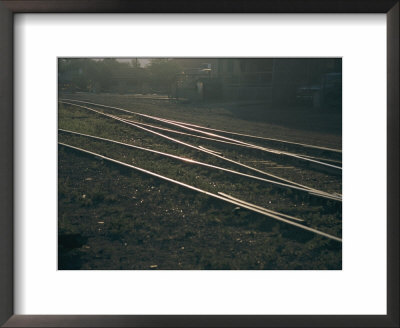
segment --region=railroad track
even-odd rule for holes
[[[173,159],[190,164],[202,166],[216,170],[243,177],[253,180],[264,182],[268,184],[271,184],[277,187],[285,189],[289,189],[305,193],[312,196],[331,200],[340,202],[343,200],[339,196],[326,193],[320,191],[316,192],[315,189],[311,189],[299,187],[294,185],[283,183],[276,181],[252,175],[229,169],[219,166],[213,165],[198,161],[192,159],[163,152],[154,150],[149,148],[137,146],[134,145],[96,136],[77,132],[63,129],[59,129],[60,132],[68,134],[73,135],[89,138],[94,140],[98,140],[113,144],[120,145],[129,148],[143,151],[159,155],[163,157],[173,158]]]
[[[343,197],[337,193],[323,191],[285,178],[240,162],[226,156],[214,144],[241,149],[245,151],[280,155],[283,151],[265,147],[231,138],[224,138],[217,134],[204,134],[197,131],[205,127],[195,126],[195,131],[181,128],[185,123],[179,121],[179,125],[166,126],[151,124],[144,121],[134,120],[130,117],[123,117],[98,110],[92,107],[82,105],[67,101],[60,101],[60,103],[80,109],[119,124],[129,127],[149,136],[159,137],[166,143],[170,143],[179,147],[185,147],[193,152],[202,154],[206,157],[214,158],[231,166],[235,166],[239,169],[246,169],[246,173],[220,165],[216,165],[186,157],[180,156],[146,147],[141,147],[129,143],[71,130],[59,129],[59,133],[93,141],[116,145],[132,150],[144,152],[183,163],[189,164],[195,167],[202,167],[263,184],[268,184],[280,190],[291,190],[311,198],[317,198],[328,202],[341,203]],[[289,215],[280,211],[255,204],[253,200],[248,201],[233,195],[228,191],[224,190],[213,192],[195,186],[190,183],[179,181],[169,176],[128,163],[124,160],[117,159],[113,156],[87,149],[65,142],[60,142],[60,147],[103,160],[118,166],[123,166],[200,193],[219,200],[239,207],[251,212],[257,213],[305,231],[316,234],[341,243],[341,238],[322,231],[318,228],[309,226],[313,221],[302,223],[305,219],[294,215]],[[204,145],[192,144],[186,140],[191,139],[204,140],[208,143]],[[301,154],[302,157],[314,160],[328,160],[325,158],[321,158],[308,154]],[[339,160],[331,159],[331,161],[340,164]],[[229,133],[228,131],[218,130],[222,133]],[[122,110],[131,115],[130,111]],[[334,220],[341,220],[337,216]],[[326,152],[331,150],[321,149]],[[307,144],[301,144],[306,148]],[[98,103],[92,105],[97,107]],[[330,230],[334,232],[339,230]],[[289,158],[293,156],[285,156]]]
[[[211,128],[180,121],[166,119],[164,118],[148,115],[124,109],[118,107],[101,104],[85,101],[73,99],[59,99],[62,101],[71,101],[81,103],[88,104],[101,107],[113,109],[131,114],[134,114],[150,118],[157,120],[180,124],[188,126],[221,133],[245,137],[255,139],[275,142],[288,145],[292,145],[301,147],[307,149],[316,149],[329,152],[336,153],[343,153],[340,149],[325,147],[284,140],[280,139],[263,137],[229,131]]]
[[[306,167],[311,167],[323,172],[330,173],[336,175],[341,175],[341,162],[339,161],[307,155],[299,155],[291,153],[288,153],[274,149],[259,147],[254,145],[237,143],[233,141],[227,141],[215,138],[202,136],[162,127],[133,120],[124,119],[124,121],[136,124],[172,134],[183,136],[185,137],[202,139],[213,142],[221,143],[225,145],[234,146],[247,149],[248,150],[257,150],[267,152],[271,157],[284,162],[291,162],[295,164],[300,162],[300,166],[306,164]]]
[[[163,138],[167,140],[196,150],[218,158],[219,159],[249,170],[268,177],[278,181],[312,191],[312,193],[317,194],[330,196],[334,199],[341,198],[341,194],[331,195],[323,191],[286,179],[266,171],[262,170],[256,168],[237,161],[222,155],[215,151],[204,147],[194,145],[172,137],[162,133],[156,131],[144,126],[140,123],[138,124],[124,118],[102,112],[90,107],[68,102],[61,101],[61,103],[73,106],[84,109],[89,111],[128,125],[147,132],[152,134]]]
[[[341,243],[342,239],[338,237],[300,223],[303,219],[268,209],[262,207],[242,200],[222,192],[216,194],[196,187],[194,186],[145,169],[111,158],[95,152],[68,144],[59,142],[60,146],[73,151],[88,155],[94,158],[106,161],[115,165],[125,167],[162,180],[202,194],[239,207],[265,216],[291,226],[335,241]]]
[[[232,138],[213,132],[206,131],[211,130],[219,131],[223,133],[231,133],[235,135],[250,137],[257,139],[278,142],[288,145],[293,145],[307,149],[317,150],[341,155],[341,151],[336,149],[291,142],[282,140],[253,136],[220,130],[212,129],[191,124],[180,122],[136,112],[117,107],[82,101],[66,99],[60,101],[71,104],[71,101],[86,104],[132,115],[154,121],[161,124],[171,125],[175,128],[191,131],[192,135],[181,131],[174,130],[152,125],[153,128],[177,134],[206,139],[211,141],[233,145],[240,147],[255,149],[277,156],[286,157],[294,161],[308,166],[326,173],[337,175],[341,175],[342,170],[341,163],[338,159],[331,159],[304,154],[300,154],[266,147]],[[135,121],[130,121],[136,124],[146,124],[146,123]],[[193,132],[198,134],[194,136]]]

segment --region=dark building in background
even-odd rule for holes
[[[266,102],[286,106],[297,104],[307,104],[308,106],[319,107],[326,105],[341,106],[341,59],[335,58],[228,58],[211,59],[203,58],[201,59],[176,59],[183,66],[183,73],[178,76],[173,94],[177,97],[191,100],[214,101],[212,100],[227,101]]]
[[[342,71],[341,59],[333,58],[314,58],[316,59],[302,58],[298,59],[294,58],[286,59],[275,59],[272,86],[273,102],[280,104],[305,103],[311,104],[315,107],[319,107],[325,105],[341,105]],[[328,83],[334,81],[334,85]]]
[[[175,58],[174,61],[182,68],[182,72],[177,75],[174,85],[172,86],[171,95],[176,98],[184,98],[193,101],[204,101],[221,100],[221,85],[217,75],[218,59],[208,58]]]
[[[229,58],[227,59],[218,59],[217,75],[222,85],[222,98],[226,100],[233,100],[238,101],[243,100],[266,101],[270,101],[272,96],[272,87],[273,77],[274,59],[259,59],[255,58],[247,59],[237,59]]]

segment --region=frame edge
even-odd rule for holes
[[[13,313],[13,225],[13,16],[12,12],[8,9],[0,1],[0,29],[2,32],[0,35],[0,61],[3,65],[0,65],[0,149],[0,206],[2,219],[0,221],[0,325],[4,323]]]
[[[399,2],[387,13],[387,314],[395,326],[399,328],[399,232],[399,134],[399,36],[399,19],[400,5]]]
[[[128,316],[89,316],[46,316],[13,315],[13,126],[8,124],[13,121],[13,11],[20,11],[13,7],[7,9],[0,0],[0,48],[6,50],[0,52],[0,62],[6,64],[0,66],[0,107],[0,147],[1,151],[0,162],[0,206],[3,218],[0,223],[0,326],[5,322],[5,327],[36,327],[40,326],[47,327],[61,326],[89,327],[114,326],[118,327],[167,326],[188,327],[217,325],[222,326],[245,326],[246,322],[254,327],[266,326],[265,320],[256,318],[247,320],[241,316],[234,316],[229,320],[224,316],[213,316],[200,319],[196,317],[178,319],[174,316]],[[397,0],[387,14],[387,64],[388,69],[387,74],[388,109],[387,126],[388,130],[387,161],[388,183],[387,187],[388,197],[387,201],[388,211],[388,274],[387,279],[388,283],[387,296],[388,312],[387,316],[368,316],[363,319],[352,316],[345,316],[336,319],[327,316],[324,326],[380,327],[399,327],[399,289],[398,278],[399,268],[398,264],[399,248],[398,242],[399,222],[399,207],[398,203],[399,189],[399,99],[398,91],[399,79],[399,3]],[[278,316],[271,316],[271,322],[268,326],[282,327],[292,325],[296,316],[283,318]],[[316,317],[300,320],[305,324],[311,327],[321,327],[321,318]],[[49,12],[42,9],[38,12]],[[328,325],[328,319],[332,319]]]

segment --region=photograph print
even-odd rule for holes
[[[342,270],[342,58],[205,58],[58,58],[58,270]]]

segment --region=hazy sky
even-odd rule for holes
[[[150,60],[148,59],[142,58],[138,58],[138,60],[142,67],[147,65],[148,64]],[[130,63],[132,59],[135,59],[133,58],[120,58],[122,59],[118,59],[116,60],[122,62],[126,62]]]

